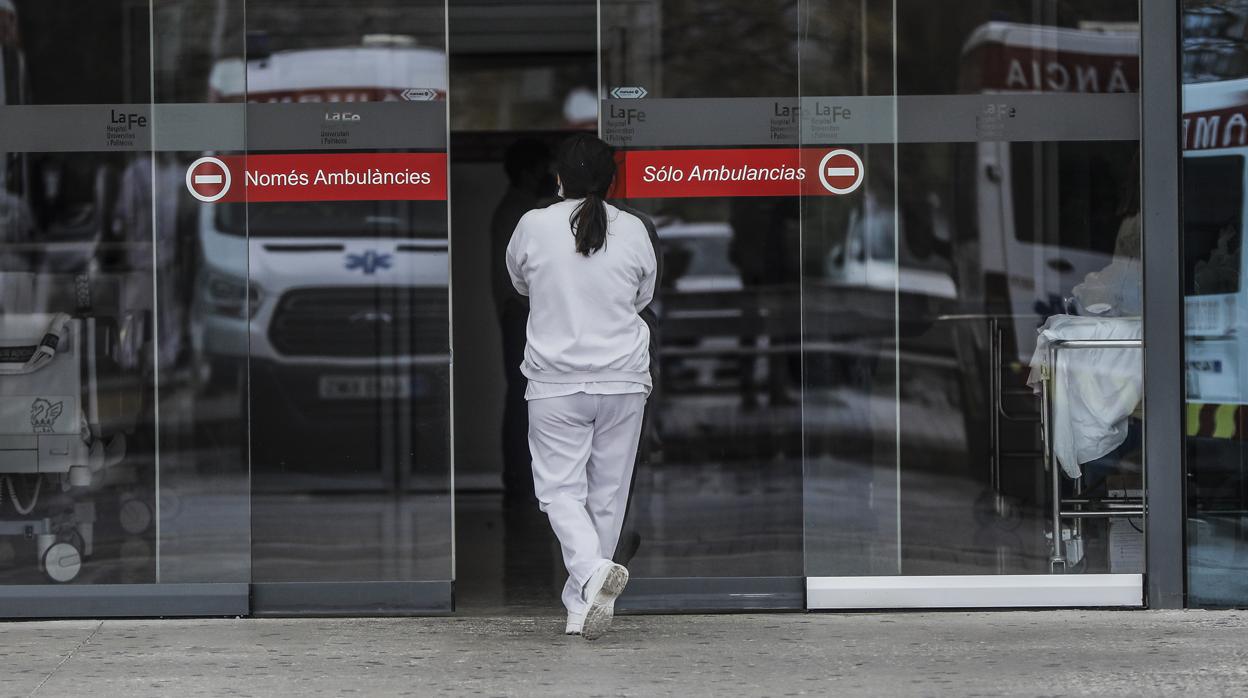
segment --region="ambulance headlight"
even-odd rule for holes
[[[238,318],[250,318],[255,317],[263,296],[258,285],[237,277],[212,271],[207,278],[205,289],[208,306],[215,314]]]

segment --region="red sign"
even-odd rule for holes
[[[1224,109],[1184,114],[1182,121],[1183,150],[1200,150],[1248,147],[1248,107],[1239,105]]]
[[[977,71],[967,75],[979,75],[979,84],[967,84],[968,89],[997,90],[1020,92],[1125,93],[1139,92],[1139,56],[1132,54],[1096,53],[1059,50],[1038,46],[1019,46],[999,44],[990,44],[979,47],[975,52],[979,57]]]
[[[320,153],[314,154],[273,154],[200,158],[187,171],[187,187],[200,201],[249,202],[380,200],[445,200],[447,196],[446,169],[446,153]],[[214,162],[228,169],[222,177],[225,190],[210,189],[216,185],[211,180],[218,167]],[[204,192],[217,198],[204,198]],[[202,182],[196,177],[207,177]]]
[[[861,159],[851,151],[844,149],[814,148],[757,148],[751,149],[651,150],[624,151],[617,156],[620,166],[613,195],[620,198],[655,198],[843,195],[855,191],[861,184],[865,175]]]

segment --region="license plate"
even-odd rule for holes
[[[412,397],[412,385],[410,377],[402,376],[344,376],[326,375],[319,378],[318,392],[321,399],[326,400],[406,399]]]

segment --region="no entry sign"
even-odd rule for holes
[[[203,202],[213,202],[221,199],[227,195],[232,185],[232,175],[226,163],[215,157],[206,156],[198,159],[189,166],[186,173],[186,185],[190,193],[197,199]]]
[[[844,149],[838,149],[827,153],[820,161],[818,168],[819,181],[830,193],[840,195],[852,193],[861,185],[865,174],[863,164],[860,158],[854,152]]]
[[[754,197],[847,195],[857,190],[865,179],[865,167],[858,155],[848,149],[798,148],[752,148],[744,149],[655,150],[629,150],[617,155],[620,167],[613,195],[622,198]]]

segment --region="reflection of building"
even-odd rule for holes
[[[1185,2],[1183,45],[1183,71],[1185,83],[1196,83],[1238,78],[1248,73],[1248,3],[1230,1],[1205,3]]]

